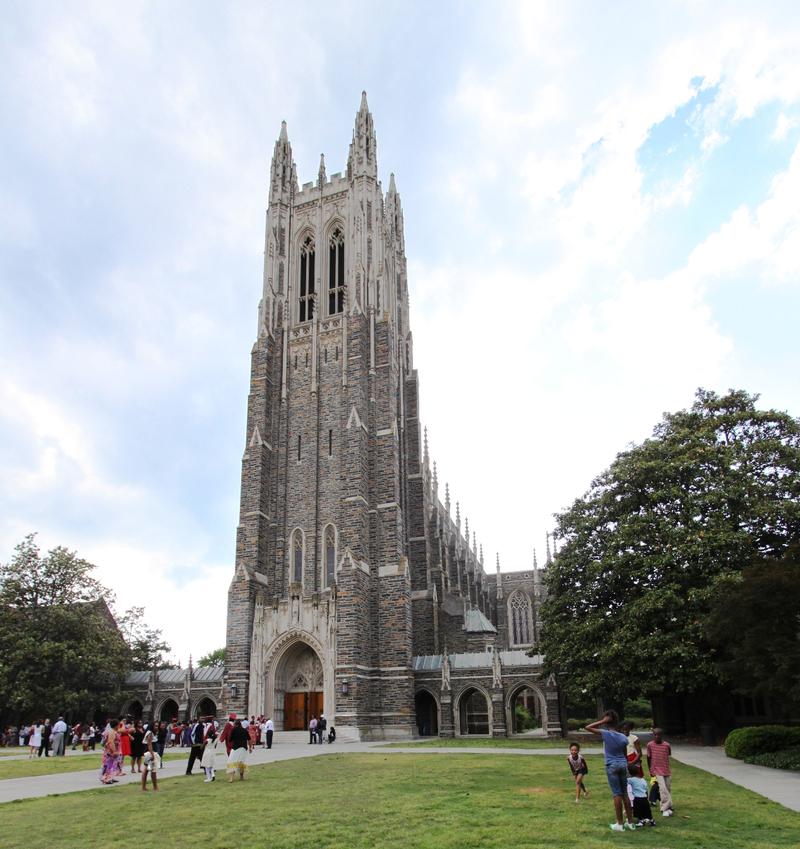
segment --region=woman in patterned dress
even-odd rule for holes
[[[119,745],[118,736],[111,723],[109,723],[102,736],[102,762],[100,779],[103,784],[109,784],[116,783],[116,775],[120,774],[118,769],[119,763]]]

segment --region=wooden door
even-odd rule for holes
[[[305,730],[307,725],[306,717],[307,711],[307,694],[302,692],[285,693],[284,708],[284,730]]]
[[[309,722],[312,715],[315,715],[318,719],[324,710],[323,693],[321,691],[309,693]]]

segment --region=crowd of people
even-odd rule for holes
[[[673,816],[673,805],[671,793],[671,746],[664,740],[661,728],[652,728],[653,738],[645,747],[649,781],[644,778],[641,743],[630,722],[619,723],[618,715],[612,709],[598,720],[586,726],[586,731],[601,737],[603,742],[606,776],[612,795],[616,821],[609,826],[613,832],[655,825],[651,805],[658,802],[663,817]],[[567,760],[575,782],[575,803],[588,796],[585,780],[588,770],[587,762],[580,753],[580,744],[572,743]]]
[[[6,726],[0,734],[0,747],[14,747],[18,746],[29,749],[29,758],[37,757],[64,756],[68,745],[73,751],[80,747],[83,752],[93,751],[101,741],[101,731],[95,723],[81,722],[69,725],[62,716],[58,716],[53,724],[49,718],[15,726]]]

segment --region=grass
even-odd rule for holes
[[[469,748],[482,747],[501,748],[542,749],[563,748],[566,752],[572,741],[560,738],[541,738],[519,737],[514,738],[496,737],[489,738],[475,737],[467,738],[435,738],[423,741],[402,742],[388,743],[386,747],[437,747]]]
[[[562,849],[569,846],[596,849],[633,843],[654,849],[796,849],[800,815],[729,783],[682,764],[676,764],[673,785],[678,814],[669,820],[659,819],[658,827],[622,835],[610,833],[611,805],[599,756],[588,757],[590,800],[574,805],[572,779],[561,760],[548,757],[412,754],[373,753],[318,756],[254,767],[245,782],[204,784],[201,779],[167,779],[158,795],[128,786],[11,803],[1,806],[3,849],[23,849],[50,845],[65,849],[145,849],[168,846],[173,849],[295,849],[302,846],[323,849]]]
[[[0,760],[0,780],[7,779],[39,776],[62,773],[95,769],[99,770],[101,763],[101,753],[75,755],[66,757],[47,757],[19,760]],[[188,760],[188,752],[184,754],[164,754],[164,760]],[[125,772],[130,771],[130,759],[126,758]]]

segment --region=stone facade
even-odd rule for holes
[[[489,576],[457,508],[453,519],[448,493],[442,502],[419,419],[418,384],[409,319],[403,213],[393,174],[386,194],[379,182],[373,121],[364,95],[357,115],[345,173],[327,176],[323,157],[316,181],[299,186],[285,123],[274,147],[268,201],[263,288],[252,355],[235,570],[229,591],[226,662],[222,693],[225,709],[273,716],[277,729],[298,727],[312,711],[323,710],[341,732],[376,738],[404,737],[422,731],[415,705],[423,691],[436,701],[438,733],[460,733],[458,697],[470,682],[492,702],[491,734],[508,732],[508,701],[521,682],[536,690],[550,733],[561,731],[555,684],[541,680],[537,659],[524,653],[536,644],[540,590],[539,572]],[[447,655],[458,689],[436,686],[429,673]],[[473,659],[466,667],[459,658],[466,653]]]
[[[364,95],[357,116],[345,174],[327,175],[323,157],[316,181],[299,187],[285,124],[274,147],[268,201],[263,288],[252,354],[235,570],[229,591],[225,671],[135,672],[128,683],[133,695],[125,711],[159,719],[168,713],[188,719],[201,707],[272,716],[278,730],[304,727],[311,713],[323,710],[341,734],[378,738],[400,738],[416,734],[506,734],[515,731],[515,704],[521,700],[549,734],[561,733],[562,712],[554,679],[543,680],[537,647],[543,584],[536,562],[529,572],[487,574],[475,540],[446,486],[443,500],[419,415],[419,393],[410,326],[402,207],[392,174],[386,194],[379,183],[373,122]]]

